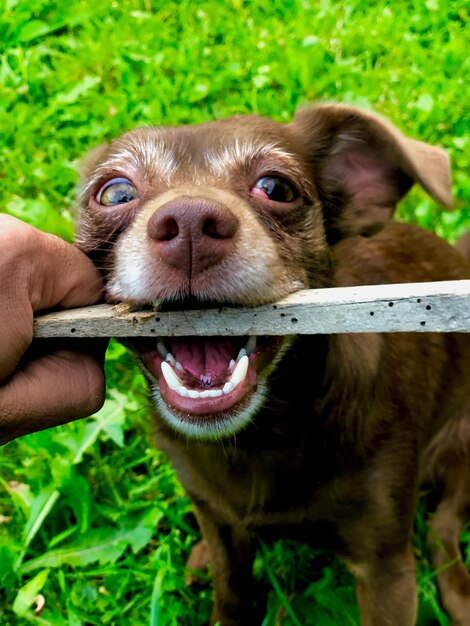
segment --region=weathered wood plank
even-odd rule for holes
[[[271,335],[417,331],[422,332],[470,332],[470,280],[426,283],[415,283],[307,290],[297,292],[276,303],[255,308],[229,307],[217,309],[172,311],[143,311],[121,314],[108,305],[101,305],[45,314],[36,318],[34,324],[34,337],[112,337],[210,335]]]

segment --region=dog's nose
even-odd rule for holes
[[[165,204],[158,208],[148,221],[147,232],[158,256],[168,264],[184,271],[190,276],[195,276],[203,270],[218,263],[232,251],[234,246],[239,222],[237,217],[224,205],[215,201],[202,198],[180,197]]]

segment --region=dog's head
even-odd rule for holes
[[[329,245],[343,238],[356,235],[369,236],[380,230],[391,216],[397,203],[417,181],[441,204],[450,205],[448,157],[442,150],[405,137],[381,117],[342,105],[323,105],[300,110],[291,124],[281,124],[252,115],[187,127],[151,127],[134,130],[92,152],[85,161],[76,243],[106,272],[108,299],[141,304],[160,303],[184,308],[226,304],[253,306],[271,302],[299,289],[330,286],[333,276]],[[231,434],[243,427],[261,405],[267,376],[282,353],[287,341],[268,337],[255,338],[189,337],[136,342],[162,417],[177,430],[191,436],[211,438]]]

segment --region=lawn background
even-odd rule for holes
[[[452,240],[470,227],[469,128],[468,121],[469,41],[463,30],[469,14],[462,3],[451,0],[378,2],[290,1],[175,2],[71,0],[67,2],[0,0],[0,134],[0,183],[2,210],[67,239],[73,239],[74,190],[80,157],[90,148],[136,125],[193,123],[252,111],[287,122],[299,103],[323,99],[353,103],[383,113],[407,134],[446,147],[453,162],[456,211],[443,213],[420,189],[414,189],[400,207],[399,218],[421,224]],[[211,591],[209,582],[197,590],[183,587],[184,562],[198,535],[189,505],[164,457],[149,446],[145,388],[142,378],[123,347],[113,342],[108,353],[108,402],[98,414],[86,420],[23,438],[4,447],[0,454],[0,623],[5,626],[33,623],[52,625],[204,625],[210,611]],[[286,542],[260,551],[255,571],[271,590],[265,625],[356,625],[358,618],[351,578],[330,555]],[[419,569],[420,626],[448,625],[439,603],[425,545],[425,513],[418,516],[415,545]],[[47,605],[39,617],[34,615],[34,598],[41,592]],[[467,565],[470,560],[470,532],[466,531]]]

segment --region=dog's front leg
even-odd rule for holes
[[[348,567],[355,577],[356,583],[356,592],[361,614],[361,626],[412,626],[416,623],[417,603],[416,568],[411,544],[404,551],[374,558],[361,563],[346,562]]]
[[[240,528],[219,523],[211,514],[199,506],[196,510],[196,515],[203,535],[209,547],[211,564],[214,583],[214,606],[210,622],[211,626],[218,623],[222,626],[258,626],[260,622],[257,618],[254,602],[253,591],[253,562],[255,554],[255,542],[253,536]]]
[[[446,488],[442,499],[430,523],[429,543],[431,549],[434,567],[438,573],[438,582],[443,602],[452,620],[452,626],[470,626],[470,575],[463,560],[459,544],[460,534],[463,530],[470,506],[469,486],[470,482],[470,459],[465,459],[458,468],[448,468],[446,476]]]

